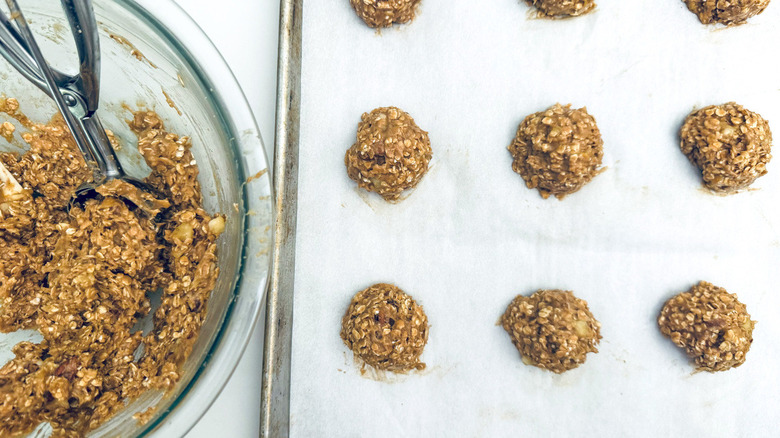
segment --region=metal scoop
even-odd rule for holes
[[[125,187],[115,193],[153,215],[170,205],[155,189],[144,182],[129,176],[124,172],[97,114],[99,97],[100,59],[99,36],[91,0],[61,0],[62,7],[69,22],[79,57],[79,74],[69,75],[50,67],[41,52],[16,0],[6,0],[10,13],[10,17],[0,12],[0,53],[24,76],[54,100],[87,164],[93,169],[93,181],[78,188],[71,199],[70,206],[97,195],[97,188],[114,180],[130,183],[134,190],[118,182],[110,185]]]

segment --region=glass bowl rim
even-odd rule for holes
[[[214,101],[212,106],[218,109],[220,121],[232,140],[229,146],[238,159],[236,168],[241,184],[240,191],[245,213],[261,202],[256,192],[267,196],[267,207],[274,211],[269,162],[263,140],[250,106],[235,76],[218,50],[197,23],[173,0],[113,0],[121,7],[140,18],[150,27],[190,66]],[[163,436],[184,436],[206,413],[228,382],[245,350],[263,308],[268,287],[271,261],[268,256],[265,276],[259,279],[248,278],[245,272],[259,258],[255,254],[258,244],[270,254],[272,236],[264,243],[248,241],[247,236],[250,227],[247,214],[243,214],[241,253],[239,259],[238,274],[230,302],[217,332],[196,372],[168,407],[163,411],[156,413],[152,420],[138,429],[137,438],[153,434]],[[247,180],[247,176],[266,170],[258,178],[253,177],[255,184],[251,188]],[[225,96],[230,96],[230,112],[226,103]],[[187,416],[171,414],[187,412]]]

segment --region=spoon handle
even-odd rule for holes
[[[100,51],[99,34],[91,0],[61,0],[62,7],[69,22],[79,58],[79,73],[77,77],[79,91],[85,100],[87,109],[87,116],[91,116],[98,109],[100,74]]]
[[[20,61],[13,65],[24,67],[26,63],[22,52],[26,52],[32,59],[37,69],[37,73],[47,86],[49,94],[55,102],[86,162],[93,168],[93,182],[102,183],[109,179],[124,177],[124,172],[96,113],[98,108],[99,94],[100,49],[96,22],[90,0],[61,0],[64,11],[69,20],[79,56],[79,74],[64,81],[59,73],[52,69],[44,57],[26,20],[16,0],[6,0],[10,11],[11,20],[16,24],[16,32],[8,32],[0,33],[0,37],[13,37],[0,46],[9,60]],[[6,50],[16,42],[21,50]],[[19,68],[24,74],[25,69]]]
[[[96,164],[102,174],[107,180],[114,179],[123,179],[126,175],[107,136],[104,128],[97,114],[93,113],[91,116],[79,119],[81,126],[85,133],[90,139],[89,143]],[[99,142],[94,140],[100,138]]]

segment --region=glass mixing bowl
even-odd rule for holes
[[[194,22],[172,0],[95,0],[94,5],[101,36],[102,72],[100,113],[103,124],[117,135],[124,146],[119,153],[121,162],[132,176],[143,177],[149,171],[134,145],[136,139],[125,122],[131,117],[127,107],[153,109],[162,117],[169,131],[191,137],[207,211],[224,213],[227,218],[226,229],[218,241],[220,275],[208,306],[208,314],[191,355],[184,365],[181,379],[171,393],[148,392],[88,436],[134,437],[150,435],[169,437],[183,436],[199,419],[218,395],[233,371],[247,343],[264,301],[270,260],[272,203],[267,157],[253,115],[236,80],[216,49]],[[58,1],[49,0],[25,0],[20,3],[46,56],[55,67],[71,72],[76,69],[78,57]],[[52,101],[24,79],[6,62],[0,61],[0,93],[19,99],[22,110],[35,121],[46,121],[57,111]],[[11,348],[19,341],[41,339],[33,330],[0,335],[0,365],[12,358]],[[132,417],[152,406],[156,407],[150,420],[142,425]],[[20,150],[24,144],[18,135],[12,143],[0,145],[1,150]],[[51,428],[43,425],[29,435],[36,437],[48,436]]]

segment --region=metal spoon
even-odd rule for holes
[[[10,11],[10,18],[0,12],[0,53],[24,76],[54,100],[87,164],[93,169],[93,181],[80,186],[73,195],[70,205],[79,204],[85,199],[97,197],[97,188],[113,180],[123,181],[133,186],[138,193],[132,193],[126,189],[116,195],[126,198],[152,215],[171,205],[153,187],[125,173],[98,117],[100,64],[99,36],[91,0],[60,0],[70,25],[79,57],[79,74],[69,75],[52,68],[45,59],[16,0],[6,0]]]

